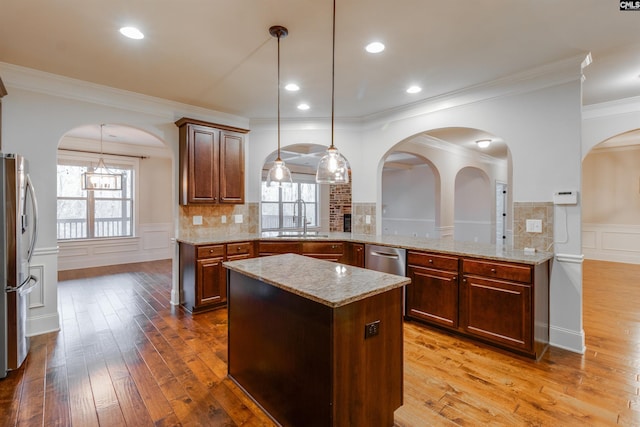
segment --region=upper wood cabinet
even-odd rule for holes
[[[244,204],[244,136],[248,130],[210,123],[192,119],[182,118],[175,123],[179,128],[180,150],[180,179],[179,200],[181,205],[194,204],[215,204],[219,203],[238,204]]]

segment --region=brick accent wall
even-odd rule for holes
[[[352,214],[352,186],[350,181],[349,184],[330,185],[329,196],[330,199],[329,203],[330,209],[329,216],[329,227],[331,232],[343,232],[343,222],[344,214]]]

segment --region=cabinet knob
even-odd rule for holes
[[[496,271],[495,267],[494,269],[493,267],[491,270],[492,273],[495,273]]]
[[[214,252],[213,249],[210,249],[209,252],[212,253]]]
[[[433,260],[431,259],[428,260],[429,263],[433,263]]]

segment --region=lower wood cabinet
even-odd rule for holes
[[[247,242],[211,245],[193,245],[180,242],[179,266],[181,298],[181,305],[190,312],[195,313],[209,310],[227,305],[227,294],[226,271],[223,265],[223,261],[241,259],[254,257],[253,242]]]
[[[506,347],[539,359],[548,346],[549,338],[549,275],[548,262],[534,266],[464,258],[462,262],[461,305],[461,326],[466,334]]]
[[[458,258],[456,257],[409,251],[407,258],[407,274],[411,279],[411,283],[406,288],[406,315],[424,321],[451,328],[458,328],[459,298],[458,273]]]
[[[319,259],[322,259],[335,262],[343,262],[345,257],[344,242],[314,242],[304,241],[301,246],[301,254],[307,256]]]
[[[412,281],[406,288],[406,298],[405,315],[407,319],[412,319],[445,328],[539,360],[549,344],[549,263],[530,265],[460,257],[413,251],[407,253],[407,273]]]
[[[349,265],[358,267],[363,268],[365,267],[365,244],[349,242],[345,244],[345,258],[343,262]]]

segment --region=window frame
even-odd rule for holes
[[[284,205],[296,204],[295,202],[287,201],[283,201],[283,189],[279,187],[278,194],[278,201],[267,201],[263,200],[263,196],[262,189],[266,182],[266,176],[264,173],[260,185],[260,223],[261,231],[267,232],[280,231],[302,231],[304,227],[301,222],[302,210],[296,207],[296,225],[289,227],[284,227]],[[301,184],[311,184],[315,185],[315,202],[306,202],[307,216],[309,216],[309,206],[313,204],[316,224],[308,227],[308,230],[316,230],[320,229],[320,202],[321,190],[320,185],[315,182],[315,175],[299,174],[292,174],[293,185],[298,187],[296,194],[301,195]],[[264,227],[262,208],[263,204],[278,205],[278,228],[268,228]]]
[[[131,196],[124,198],[118,198],[114,200],[130,201],[131,205],[131,232],[129,235],[113,236],[95,236],[94,222],[95,214],[95,202],[101,200],[108,200],[108,198],[95,198],[92,190],[84,190],[88,192],[87,197],[64,197],[60,198],[56,191],[56,204],[61,200],[87,200],[86,231],[87,237],[79,238],[62,238],[58,237],[58,208],[56,208],[56,237],[58,242],[76,242],[101,241],[113,239],[129,239],[137,237],[139,211],[139,207],[137,202],[138,196],[139,158],[132,156],[113,156],[96,153],[88,153],[72,150],[63,152],[58,151],[56,163],[56,181],[58,178],[58,167],[61,165],[82,166],[91,165],[88,167],[95,167],[102,156],[108,168],[116,167],[127,168],[131,170]],[[91,202],[93,209],[88,209]]]

